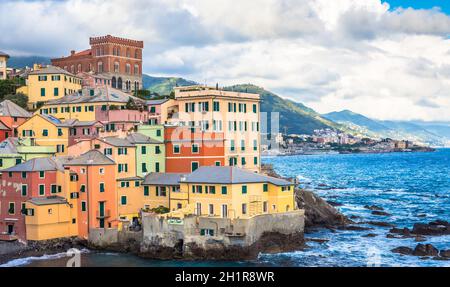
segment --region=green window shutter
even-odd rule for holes
[[[45,186],[43,185],[39,185],[39,195],[43,196],[44,194],[45,196]]]
[[[22,191],[21,194],[22,196],[26,196],[27,194],[27,186],[26,185],[22,185],[21,190]]]
[[[16,165],[21,164],[22,160],[23,159],[16,159]]]
[[[127,203],[127,197],[126,196],[122,196],[121,199],[121,203],[122,205],[126,205]]]
[[[242,194],[247,194],[247,187],[248,186],[244,185],[242,187]]]
[[[86,187],[84,186],[86,185],[81,185],[80,190],[81,192],[85,192]]]
[[[48,130],[46,129],[44,129],[42,133],[43,136],[48,136]]]
[[[142,172],[147,172],[147,168],[146,163],[142,163]]]
[[[216,193],[215,190],[215,186],[210,186],[210,192],[209,190],[210,194],[215,194]]]
[[[160,172],[160,166],[159,162],[156,162],[155,165],[155,172]]]
[[[205,229],[201,229],[200,234],[201,236],[205,236]]]
[[[179,152],[180,154],[180,146],[178,145],[174,145],[173,149],[174,147],[174,153],[178,154]]]
[[[222,194],[225,194],[223,195],[227,194],[227,186],[222,186],[221,190],[222,188]]]
[[[142,146],[141,148],[141,152],[142,154],[146,154],[146,146]]]
[[[59,96],[59,88],[54,88],[54,96]]]
[[[57,186],[56,185],[52,185],[51,188],[51,192],[52,194],[56,194],[57,192]]]
[[[149,186],[144,186],[144,196],[149,196]]]
[[[86,203],[87,202],[83,201],[81,203],[81,209],[84,213],[86,210]]]
[[[254,157],[254,165],[257,165],[258,163],[258,157]]]
[[[263,192],[268,192],[268,184],[263,184]]]
[[[46,177],[45,176],[45,171],[40,171],[39,173],[39,177],[42,178]]]
[[[241,160],[241,165],[246,165],[246,161],[245,157],[242,157]]]
[[[41,88],[41,97],[45,97],[45,88]]]
[[[104,183],[100,183],[100,192],[104,192],[105,190]]]
[[[161,136],[161,130],[157,129],[159,130],[156,130],[156,134],[158,138],[159,137]]]
[[[253,104],[253,113],[257,113],[257,105],[255,104]]]

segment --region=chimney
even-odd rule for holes
[[[73,56],[75,54],[75,50],[71,50],[71,55]]]

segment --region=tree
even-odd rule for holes
[[[126,109],[131,110],[138,110],[138,107],[132,98],[130,97],[126,105]]]
[[[13,102],[23,108],[26,109],[28,104],[28,96],[22,93],[18,93],[14,95],[11,94],[5,95],[3,99],[5,100],[9,100],[12,102]]]
[[[136,96],[142,99],[146,100],[150,98],[151,96],[151,92],[148,90],[139,90],[137,91],[136,92]]]

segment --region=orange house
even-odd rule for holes
[[[76,193],[78,197],[78,224],[79,236],[83,238],[87,238],[89,234],[89,230],[93,228],[117,228],[118,224],[117,199],[116,190],[116,173],[115,169],[116,165],[114,161],[107,157],[97,150],[91,150],[69,161],[63,166],[70,170],[70,181],[69,185],[76,188],[70,193]]]
[[[0,119],[13,133],[9,136],[18,137],[17,131],[17,127],[24,123],[28,119],[33,115],[16,104],[8,100],[4,100],[4,101],[0,103]]]
[[[189,173],[194,171],[201,166],[224,166],[225,162],[225,157],[224,138],[223,133],[211,132],[204,132],[198,128],[184,127],[166,126],[164,131],[166,155],[166,172],[171,173]]]

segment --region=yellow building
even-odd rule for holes
[[[236,166],[254,171],[259,171],[260,165],[260,95],[256,94],[225,91],[214,88],[202,86],[189,86],[187,87],[178,87],[174,88],[175,94],[175,99],[178,104],[178,114],[168,118],[168,122],[175,125],[192,126],[200,127],[203,131],[224,132],[225,144],[225,164],[231,166]]]
[[[7,60],[9,59],[9,55],[0,51],[0,80],[4,80],[7,79]]]
[[[168,207],[172,213],[167,216],[174,216],[192,214],[204,217],[233,218],[248,218],[258,215],[288,212],[297,209],[294,191],[294,184],[282,179],[271,177],[235,167],[201,167],[190,175],[174,174],[149,174],[144,181],[144,203],[153,208],[160,206]]]
[[[69,132],[69,125],[66,124],[55,118],[50,116],[36,114],[33,116],[18,127],[19,138],[26,139],[30,139],[32,143],[36,144],[40,146],[55,146],[57,155],[66,155],[67,153],[68,142]]]
[[[25,218],[26,230],[26,236],[27,240],[46,240],[58,238],[77,236],[78,234],[78,226],[76,222],[76,208],[74,209],[66,198],[58,196],[51,196],[47,197],[32,198],[25,203],[27,215]]]
[[[50,115],[61,120],[76,119],[80,121],[105,121],[110,122],[131,121],[148,121],[147,115],[137,110],[127,110],[127,104],[130,99],[143,106],[144,101],[121,91],[107,86],[93,88],[84,88],[78,92],[70,94],[59,99],[51,100],[41,107],[34,113]]]
[[[140,211],[144,208],[143,201],[143,194],[141,184],[143,179],[139,177],[134,177],[130,178],[121,178],[117,179],[117,187],[118,211],[119,223],[118,228],[122,231],[122,227],[126,225],[130,226],[139,219]]]
[[[186,174],[176,173],[149,173],[144,179],[142,184],[143,188],[143,208],[147,210],[162,207],[168,208],[171,211],[173,211],[186,207],[188,203],[188,194],[180,192],[180,180]]]
[[[65,96],[76,92],[82,88],[82,79],[60,68],[52,66],[49,66],[45,68],[36,70],[28,74],[28,78],[26,82],[26,86],[20,88],[16,91],[23,93],[29,97],[29,108],[36,109],[41,104],[52,100],[61,98]]]

